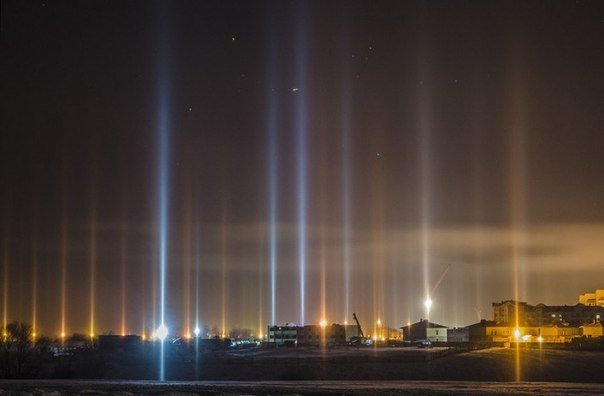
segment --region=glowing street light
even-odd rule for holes
[[[425,301],[424,303],[425,309],[426,307],[427,316],[429,316],[430,310],[433,303],[433,302],[429,296],[428,296]]]
[[[320,324],[320,327],[325,328],[327,326],[327,322],[324,318],[323,320],[321,320],[319,324]]]
[[[382,324],[381,320],[379,318],[376,323],[378,325],[376,326],[381,326]]]
[[[194,333],[195,337],[199,337],[201,331],[199,327],[196,326],[194,330]]]
[[[519,329],[517,328],[516,328],[513,333],[514,334],[514,338],[517,340],[519,340],[521,337],[521,333]]]
[[[164,341],[168,334],[168,328],[162,323],[158,328],[156,331],[156,337],[162,342]]]

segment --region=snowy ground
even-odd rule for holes
[[[152,381],[97,381],[51,380],[36,381],[31,380],[0,381],[0,395],[42,395],[75,394],[98,395],[118,394],[123,396],[168,394],[175,395],[212,394],[247,395],[307,395],[330,394],[346,395],[391,394],[443,394],[454,395],[507,393],[512,394],[536,394],[561,395],[604,394],[604,384],[541,382],[480,382],[458,381],[276,381],[254,382],[170,382],[161,383]]]

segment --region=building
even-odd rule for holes
[[[451,328],[447,329],[447,342],[469,342],[469,327],[465,327],[461,328],[457,327],[455,328]]]
[[[468,326],[470,342],[488,342],[499,343],[522,342],[533,342],[562,343],[569,342],[574,338],[584,336],[584,331],[581,326],[557,323],[540,326],[513,326],[492,321],[482,320],[481,322]]]
[[[279,345],[297,344],[298,334],[298,326],[291,324],[287,324],[284,326],[268,326],[267,333],[267,341],[270,343],[275,343]]]
[[[375,341],[398,340],[402,340],[403,338],[401,331],[397,329],[386,326],[375,326],[367,329],[366,328],[366,332],[365,336]]]
[[[598,289],[593,293],[586,293],[579,296],[579,303],[588,306],[595,306],[604,307],[604,289]]]
[[[604,337],[604,327],[601,321],[595,321],[595,322],[587,324],[581,325],[582,335],[588,338],[600,337]]]
[[[327,343],[328,344],[346,344],[346,330],[344,326],[335,323],[324,327],[317,325],[310,325],[300,326],[298,329],[298,343],[300,344],[315,345]]]
[[[403,339],[412,341],[427,340],[434,342],[447,342],[447,327],[422,319],[420,321],[403,327],[401,328],[403,333]]]
[[[538,304],[534,306],[527,303],[513,300],[508,300],[498,303],[492,303],[493,311],[493,319],[496,323],[523,326],[541,326],[568,323],[566,324],[580,325],[585,323],[589,323],[604,317],[604,306],[588,306],[583,304],[579,304],[571,306],[550,306],[543,304]]]
[[[347,325],[342,325],[334,323],[334,324],[323,327],[319,325],[308,325],[300,326],[292,324],[288,324],[284,326],[268,326],[267,331],[267,341],[270,343],[275,343],[279,345],[317,345],[325,343],[330,344],[346,344],[351,338],[359,335],[357,326]]]

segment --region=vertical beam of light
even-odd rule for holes
[[[327,186],[329,175],[324,171],[329,166],[326,153],[327,142],[327,138],[326,134],[321,134],[318,144],[319,148],[319,192],[318,196],[319,200],[319,254],[320,280],[320,315],[319,322],[323,325],[328,323],[326,319],[327,283],[327,275],[326,271],[327,261],[327,213],[328,209]],[[321,336],[321,344],[325,346],[325,326],[320,326],[323,328]]]
[[[4,332],[8,323],[8,300],[9,292],[8,294],[9,282],[8,278],[9,276],[9,235],[10,231],[8,215],[9,212],[8,207],[8,203],[6,203],[4,210],[4,220],[3,257],[3,295],[2,318],[3,330]]]
[[[300,299],[300,325],[305,325],[305,302],[307,247],[307,162],[307,141],[308,129],[307,122],[308,114],[307,110],[306,83],[306,47],[305,10],[301,10],[298,17],[296,36],[296,62],[298,85],[296,105],[295,124],[297,152],[297,210],[298,232],[298,253],[299,275]]]
[[[199,340],[201,335],[200,320],[200,283],[201,261],[201,233],[199,219],[195,228],[195,261],[194,259],[195,267],[195,327],[194,331],[195,341],[195,379],[199,381],[200,371]]]
[[[477,90],[478,94],[473,105],[472,127],[473,131],[473,195],[474,205],[473,209],[474,225],[473,235],[474,255],[473,259],[475,291],[474,295],[476,319],[479,322],[482,318],[483,285],[482,272],[483,272],[482,261],[484,254],[484,238],[482,229],[485,209],[484,204],[484,160],[483,152],[485,151],[484,145],[483,134],[485,122],[484,115],[486,113],[484,104],[486,101],[482,90]],[[479,88],[484,86],[482,79],[476,78],[476,84]],[[479,76],[485,74],[480,70],[476,70],[474,75]]]
[[[197,338],[200,331],[200,284],[201,262],[201,233],[199,219],[195,227],[195,235],[194,239],[195,247],[195,259],[194,261],[195,265],[195,327],[194,332]]]
[[[526,244],[526,186],[526,134],[524,121],[525,117],[525,96],[523,84],[519,69],[520,65],[513,65],[512,79],[509,103],[511,102],[509,144],[509,183],[511,191],[510,201],[511,215],[511,233],[514,298],[516,302],[524,299],[525,258],[522,252]],[[519,342],[516,342],[516,381],[520,381],[522,376],[521,369]],[[516,328],[521,327],[518,306],[515,306],[515,320]]]
[[[152,250],[150,263],[151,267],[149,272],[151,275],[151,302],[152,300],[151,309],[151,330],[152,335],[158,327],[158,289],[158,284],[159,252],[159,245],[157,235],[159,235],[157,218],[154,219],[152,231],[154,236],[151,245]],[[157,202],[155,202],[155,207],[157,207]]]
[[[191,289],[191,279],[190,279],[192,263],[192,226],[191,222],[192,214],[191,204],[192,206],[191,188],[190,184],[187,180],[184,195],[183,243],[183,322],[184,326],[182,334],[187,339],[191,337],[190,309]]]
[[[384,162],[378,159],[374,161],[372,166],[371,189],[371,204],[372,208],[371,212],[372,222],[372,244],[373,242],[372,257],[373,293],[373,303],[374,323],[378,322],[384,319],[384,233],[384,201],[383,196],[384,184],[383,180],[384,168]]]
[[[91,189],[90,207],[89,242],[89,306],[90,304],[89,335],[92,341],[95,333],[95,311],[96,281],[96,267],[97,231],[96,218],[97,214],[96,189],[96,177],[91,177],[92,182]],[[96,170],[96,163],[93,166],[93,174]]]
[[[258,308],[257,327],[257,331],[258,339],[262,339],[263,329],[266,324],[265,313],[265,275],[266,259],[265,250],[266,238],[263,234],[267,231],[261,222],[258,225],[257,242],[257,255],[258,259],[257,268],[257,295],[258,299],[257,304]],[[261,209],[258,213],[262,213]]]
[[[270,39],[270,57],[269,80],[270,78],[268,97],[268,121],[267,125],[268,141],[268,176],[269,198],[268,202],[269,206],[268,210],[269,214],[269,250],[270,272],[271,312],[271,325],[276,325],[277,261],[278,253],[277,240],[278,204],[277,192],[278,190],[278,164],[279,160],[278,151],[277,117],[278,111],[277,107],[276,86],[275,47],[275,40],[272,33]],[[273,26],[272,19],[270,25]]]
[[[159,318],[160,324],[158,328],[162,334],[160,338],[160,360],[159,377],[160,381],[165,381],[164,342],[167,327],[165,322],[166,316],[166,285],[169,233],[169,192],[170,188],[169,173],[170,134],[169,125],[169,103],[168,52],[167,24],[166,9],[161,8],[160,34],[157,54],[158,61],[157,124],[157,144],[158,154],[157,171],[158,179],[157,183],[158,207],[158,241],[159,281]]]
[[[350,160],[351,152],[351,101],[352,93],[350,77],[350,72],[348,68],[349,58],[348,32],[343,32],[344,49],[342,56],[341,67],[343,71],[341,75],[341,115],[340,122],[341,128],[342,150],[341,164],[342,170],[342,189],[341,193],[342,205],[342,228],[343,242],[342,246],[343,262],[344,284],[344,321],[348,320],[350,313],[350,273],[351,269],[350,240],[350,232],[351,222],[350,218],[351,170]]]
[[[32,242],[32,312],[32,329],[34,338],[38,335],[37,308],[37,302],[38,298],[37,294],[38,284],[38,236],[37,201],[34,196],[34,204]]]
[[[419,178],[420,186],[419,190],[421,233],[421,260],[422,266],[425,298],[427,303],[430,299],[430,288],[429,284],[431,260],[430,255],[431,192],[430,139],[430,120],[428,83],[424,81],[425,59],[420,66],[419,111]],[[429,319],[429,304],[425,304],[426,310],[426,319]]]
[[[68,227],[66,193],[65,187],[63,189],[61,223],[60,239],[61,237],[60,246],[60,276],[61,300],[60,336],[63,341],[66,335],[67,311],[67,277],[68,255]]]
[[[126,307],[127,295],[126,278],[127,280],[127,225],[125,212],[125,208],[123,208],[120,233],[120,265],[121,287],[121,335],[124,336],[127,334]],[[124,203],[122,207],[126,207]]]
[[[159,174],[158,193],[159,199],[158,206],[158,216],[159,222],[158,226],[159,268],[160,313],[160,325],[165,325],[166,287],[166,279],[169,225],[168,213],[169,185],[169,164],[168,154],[169,149],[167,101],[163,93],[166,83],[162,84],[162,94],[160,94],[160,105],[158,130],[159,152]]]
[[[227,268],[228,264],[227,257],[227,215],[226,202],[223,206],[223,209],[221,227],[221,336],[223,339],[226,335],[226,324],[227,326],[226,314],[228,301],[227,300]]]

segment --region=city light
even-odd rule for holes
[[[432,306],[433,302],[429,296],[428,296],[424,303],[425,309],[426,307],[427,316],[429,316],[429,313]]]
[[[323,319],[323,320],[320,321],[320,327],[325,328],[327,325],[327,321]]]
[[[164,325],[166,324],[161,324],[155,332],[156,337],[162,342],[165,340],[168,335],[168,328]]]
[[[199,336],[201,332],[200,328],[199,327],[195,327],[194,332],[195,337],[199,337]]]
[[[517,328],[515,328],[513,333],[516,340],[520,340],[521,336],[521,333],[519,329]]]

